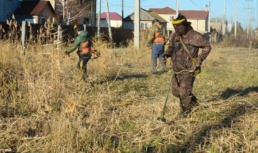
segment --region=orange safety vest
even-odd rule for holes
[[[89,41],[87,41],[85,42],[80,44],[79,50],[84,54],[86,54],[90,52],[91,51],[91,47],[89,45]]]
[[[156,43],[164,43],[165,41],[164,37],[163,36],[163,29],[162,28],[158,28],[158,31],[154,33],[154,38],[153,42]]]

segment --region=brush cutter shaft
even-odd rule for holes
[[[162,117],[164,117],[165,113],[166,104],[167,104],[168,97],[172,83],[172,77],[171,77],[168,89],[165,101],[162,113]]]

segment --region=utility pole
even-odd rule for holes
[[[208,13],[208,31],[210,34],[210,13],[211,5],[210,7],[211,4],[209,0]]]
[[[122,28],[123,30],[123,25],[124,13],[124,0],[122,0]]]
[[[111,45],[113,47],[112,33],[111,30],[110,20],[109,13],[108,0],[106,0],[106,8],[107,12],[106,13],[108,25],[109,36]]]
[[[134,45],[135,49],[139,50],[140,46],[140,0],[135,0],[135,4],[134,19]]]
[[[206,4],[206,6],[208,13],[208,26],[207,29],[208,27],[207,31],[209,36],[209,42],[211,42],[211,38],[210,29],[210,7],[211,9],[210,5],[210,1],[209,0],[209,5],[207,6]]]
[[[178,14],[179,8],[179,0],[176,0],[176,17],[177,19],[179,12]]]
[[[250,0],[246,0],[248,1],[248,11],[247,24],[247,37],[249,37],[249,33],[250,23]]]
[[[236,39],[237,36],[237,0],[234,0],[235,7],[234,10],[234,33]]]
[[[225,20],[226,16],[226,0],[224,0],[224,13],[222,23],[222,34],[225,35],[226,31],[226,27],[225,23],[226,19]]]
[[[98,6],[98,29],[97,34],[99,40],[100,38],[100,23],[101,9],[101,0],[97,0],[99,1]]]
[[[250,37],[251,33],[251,29],[252,31],[251,26],[251,19],[252,21],[251,17],[252,13],[251,12],[250,1],[253,1],[251,0],[245,0],[248,1],[248,9],[247,7],[248,11],[248,13],[247,17],[248,15],[247,20],[247,37]]]

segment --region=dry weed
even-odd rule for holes
[[[76,53],[72,53],[70,57],[64,55],[65,48],[58,48],[49,45],[41,46],[29,46],[24,56],[17,45],[18,50],[12,49],[12,44],[0,40],[0,74],[1,78],[0,85],[0,121],[0,150],[19,152],[87,152],[91,153],[96,152],[158,152],[162,153],[179,152],[231,152],[238,153],[258,151],[257,134],[258,130],[257,113],[258,94],[257,57],[258,51],[250,52],[243,48],[219,48],[214,46],[210,55],[203,65],[203,72],[196,78],[194,92],[202,103],[191,116],[184,118],[177,117],[180,110],[178,99],[169,94],[165,117],[170,124],[161,123],[156,120],[163,108],[171,72],[160,75],[154,75],[150,73],[151,63],[149,49],[134,50],[132,45],[126,48],[110,49],[104,44],[95,45],[97,50],[101,53],[100,57],[91,59],[88,64],[89,76],[89,83],[84,83],[81,79],[80,72],[76,69],[77,59]]]

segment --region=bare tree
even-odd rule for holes
[[[61,21],[64,25],[65,24],[69,25],[71,21],[77,20],[77,19],[86,14],[86,10],[90,7],[93,2],[94,4],[94,0],[58,0],[56,6],[56,10],[59,15],[61,15]]]

